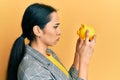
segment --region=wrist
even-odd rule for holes
[[[83,66],[88,66],[89,64],[89,60],[84,59],[80,59],[79,64]]]
[[[85,80],[87,80],[88,72],[88,65],[87,65],[83,63],[84,64],[79,64],[79,71],[78,76],[84,79]]]
[[[73,64],[73,65],[78,71],[79,67],[79,54],[77,53],[75,53]]]

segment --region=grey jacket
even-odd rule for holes
[[[78,76],[78,71],[72,66],[69,71],[69,78],[58,68],[44,56],[34,49],[32,48],[28,45],[26,45],[26,52],[23,59],[20,64],[18,70],[18,80],[84,80],[80,78]],[[51,53],[56,60],[57,60],[63,65],[59,60],[58,58],[52,50],[48,49],[47,48],[47,52]]]

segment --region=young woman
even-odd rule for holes
[[[86,38],[87,39],[83,40],[79,38],[77,42],[76,47],[75,57],[72,65],[69,71],[66,70],[66,69],[52,50],[48,48],[48,46],[52,46],[56,44],[59,40],[60,38],[61,32],[59,28],[59,20],[56,9],[48,5],[36,3],[32,4],[26,9],[26,10],[23,16],[22,23],[22,35],[16,39],[15,43],[13,45],[11,52],[9,63],[8,65],[7,80],[87,80],[87,73],[88,66],[91,56],[92,55],[95,43],[95,36],[92,41],[89,41],[88,35],[89,37],[89,31],[86,32]],[[30,41],[29,44],[25,45],[24,40],[26,38]]]

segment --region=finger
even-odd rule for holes
[[[80,49],[81,47],[82,46],[84,41],[83,40],[82,38],[79,45]]]
[[[77,44],[78,45],[80,43],[80,39],[78,37]]]
[[[94,46],[96,43],[96,35],[94,35],[93,40],[91,42]]]
[[[89,40],[89,32],[90,31],[86,30],[85,38],[85,42],[88,42]]]
[[[77,42],[76,46],[80,48],[81,48],[81,47],[83,44],[83,40],[79,38],[77,41]]]

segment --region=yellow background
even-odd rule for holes
[[[8,60],[11,47],[15,39],[20,35],[21,35],[21,21],[23,13],[27,6],[32,3],[37,2],[43,3],[51,5],[57,9],[58,9],[58,13],[60,18],[61,25],[60,26],[62,32],[61,39],[58,43],[57,45],[52,48],[56,53],[59,57],[68,70],[69,69],[72,63],[74,55],[76,41],[78,37],[76,34],[77,29],[79,28],[82,23],[88,24],[94,26],[97,36],[97,42],[93,56],[89,66],[89,73],[88,79],[91,80],[120,80],[120,75],[119,77],[120,71],[120,41],[120,1],[118,0],[0,0],[0,80],[5,80],[5,77]]]

